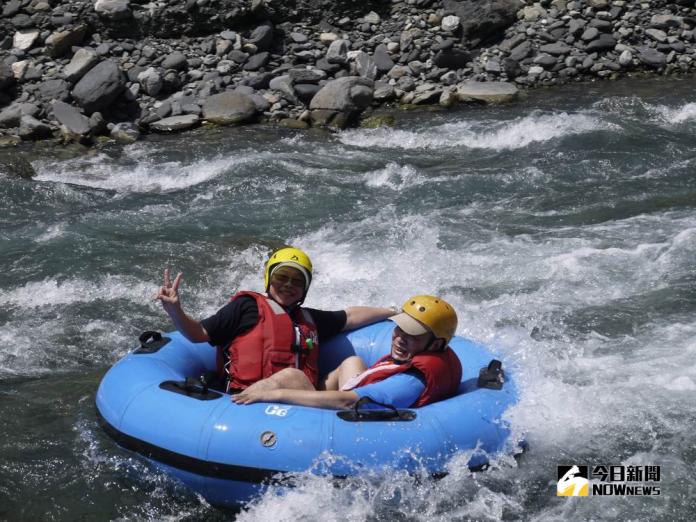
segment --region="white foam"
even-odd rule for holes
[[[351,130],[342,132],[339,137],[342,143],[358,147],[400,149],[427,149],[462,148],[504,150],[513,150],[526,147],[533,143],[544,142],[568,136],[604,130],[615,129],[614,125],[603,121],[597,117],[580,113],[576,114],[558,113],[547,114],[539,113],[504,122],[496,121],[482,121],[449,123],[434,127],[413,131],[378,128],[369,130]]]
[[[421,184],[425,181],[425,177],[414,167],[409,165],[402,166],[392,162],[390,162],[382,169],[366,173],[365,176],[367,186],[375,188],[386,188],[394,190],[403,189],[407,187]]]

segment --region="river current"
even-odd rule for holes
[[[395,129],[297,132],[257,126],[157,137],[122,148],[106,148],[71,159],[44,151],[30,157],[39,176],[31,181],[0,177],[0,520],[367,520],[603,520],[688,521],[696,511],[696,145],[696,100],[692,79],[593,84],[533,92],[519,104],[497,107],[471,107],[445,112],[401,112]],[[238,289],[262,289],[262,260],[271,249],[287,242],[309,251],[316,269],[307,305],[335,310],[356,304],[393,305],[416,293],[440,294],[459,311],[458,334],[493,346],[515,372],[522,391],[521,402],[508,413],[516,440],[526,439],[529,449],[519,457],[497,456],[488,472],[469,472],[464,453],[450,462],[450,474],[440,481],[398,473],[356,478],[339,484],[307,474],[297,476],[298,487],[283,497],[271,491],[238,513],[220,512],[138,458],[118,448],[98,427],[94,406],[95,391],[104,372],[134,346],[141,330],[171,328],[163,311],[151,298],[165,266],[184,273],[182,296],[186,309],[198,318],[211,314]],[[557,465],[660,466],[659,496],[556,497]]]

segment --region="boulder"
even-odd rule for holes
[[[258,52],[268,51],[272,46],[274,37],[272,25],[262,25],[253,30],[247,42],[256,46]]]
[[[260,69],[267,64],[270,58],[270,52],[260,52],[250,57],[246,63],[242,68],[246,71],[256,71]]]
[[[444,17],[441,22],[441,28],[445,31],[451,32],[456,30],[460,24],[460,20],[458,16],[450,15]]]
[[[372,80],[376,78],[378,72],[376,64],[373,58],[367,53],[359,50],[355,58],[355,69],[359,76]]]
[[[99,61],[98,57],[95,51],[85,48],[81,48],[76,51],[71,60],[63,69],[62,74],[66,81],[73,83],[77,82],[81,78]]]
[[[554,56],[559,56],[567,54],[573,49],[562,42],[553,43],[540,46],[539,50],[544,53],[547,53]]]
[[[453,70],[464,68],[471,59],[471,55],[467,51],[452,48],[452,49],[441,50],[436,53],[432,60],[434,65],[440,68],[447,69],[455,69]]]
[[[163,81],[162,76],[158,70],[152,67],[150,67],[138,74],[137,79],[139,83],[142,87],[144,92],[150,96],[156,97],[162,90],[163,86]]]
[[[38,30],[27,30],[25,31],[18,31],[14,34],[13,41],[13,47],[22,51],[27,51],[35,45],[39,39],[40,33]]]
[[[655,49],[648,47],[642,47],[637,49],[638,53],[638,59],[644,64],[654,68],[659,68],[665,65],[667,61],[666,55],[659,51]]]
[[[46,52],[50,57],[55,58],[65,55],[72,47],[80,44],[87,33],[87,26],[83,24],[67,30],[55,32],[50,35],[46,40]]]
[[[369,106],[373,98],[374,82],[365,78],[353,76],[342,77],[329,82],[315,95],[310,104],[310,109],[315,110],[330,110],[342,112],[361,111]]]
[[[186,130],[198,125],[200,122],[200,118],[194,114],[184,114],[186,115],[173,116],[150,123],[149,128],[154,131],[159,132],[176,132]]]
[[[393,68],[395,64],[388,52],[387,46],[383,44],[379,44],[375,49],[373,55],[373,59],[376,66],[378,72],[383,73],[383,74],[389,72]]]
[[[161,65],[162,68],[167,69],[182,70],[186,70],[188,67],[186,56],[182,53],[178,51],[176,51],[166,56]]]
[[[62,79],[53,79],[42,82],[39,86],[39,91],[42,97],[47,100],[58,100],[65,101],[69,99],[70,93],[69,94],[70,87],[69,83]]]
[[[475,45],[486,42],[500,40],[504,35],[505,30],[517,21],[517,14],[520,8],[520,0],[443,0],[443,6],[445,13],[454,15],[460,19],[460,23],[462,40]]]
[[[84,115],[75,107],[61,101],[54,101],[51,105],[54,118],[60,124],[63,135],[69,138],[78,140],[90,133],[90,126],[89,119]]]
[[[130,18],[132,15],[129,5],[129,0],[96,0],[94,7],[95,12],[104,17],[114,21],[122,20]]]
[[[329,47],[325,56],[326,60],[329,64],[335,64],[342,65],[347,62],[347,52],[349,47],[349,43],[347,40],[339,39],[332,42]]]
[[[15,176],[26,179],[30,179],[37,175],[36,173],[25,155],[12,151],[0,151],[0,171],[1,171],[11,176]]]
[[[518,96],[518,89],[513,84],[506,82],[479,82],[471,81],[458,85],[456,94],[459,101],[464,102],[478,101],[493,104],[510,102],[515,100]]]
[[[605,33],[601,33],[598,38],[592,41],[588,44],[586,48],[586,52],[589,53],[613,50],[617,43],[617,42],[611,34]]]
[[[37,140],[49,137],[52,133],[51,127],[47,124],[29,115],[25,115],[21,117],[19,128],[19,135],[22,140]]]
[[[202,109],[203,118],[211,122],[223,125],[228,124],[236,124],[246,122],[255,116],[257,109],[252,99],[248,96],[238,92],[226,91],[207,98],[204,103]]]
[[[15,76],[12,69],[11,64],[7,63],[3,61],[4,62],[0,62],[0,89],[4,90],[14,85],[16,82]]]
[[[18,127],[22,116],[25,115],[35,116],[39,112],[39,108],[35,104],[16,102],[0,111],[0,128],[5,128]]]
[[[316,69],[292,69],[288,71],[289,78],[290,77],[294,83],[317,84],[322,80],[326,78],[326,74],[324,71]]]
[[[72,93],[74,99],[88,114],[108,107],[121,94],[125,87],[125,81],[122,73],[118,65],[114,62],[110,60],[105,60],[95,66],[85,74],[75,86]]]
[[[304,105],[308,105],[310,102],[320,89],[319,85],[313,84],[307,84],[302,83],[293,85],[294,92],[297,97]]]

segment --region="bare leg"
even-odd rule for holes
[[[347,380],[361,373],[367,369],[365,362],[358,356],[351,356],[346,359],[335,369],[326,376],[323,385],[323,390],[339,390]]]
[[[258,391],[262,390],[283,389],[314,390],[314,387],[305,374],[300,370],[293,368],[286,368],[265,379],[258,381],[247,388],[247,390]]]

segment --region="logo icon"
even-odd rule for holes
[[[557,466],[558,475],[557,490],[557,496],[588,496],[589,485],[588,466],[581,466],[573,465],[571,466]]]

